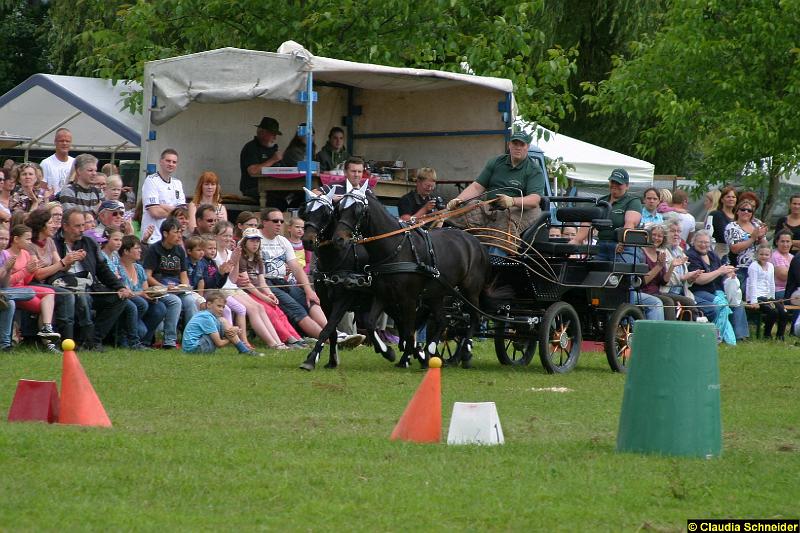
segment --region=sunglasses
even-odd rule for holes
[[[284,219],[267,219],[271,222],[276,223],[284,223]]]
[[[741,208],[740,207],[739,212],[744,212],[753,213],[753,209],[747,208]]]
[[[124,215],[124,212],[120,211],[116,211],[111,213],[113,217],[114,216],[120,216],[120,217]]]

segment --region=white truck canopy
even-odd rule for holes
[[[450,179],[473,179],[490,156],[503,153],[514,106],[511,80],[438,71],[381,66],[314,56],[297,43],[290,41],[282,45],[277,53],[226,48],[145,63],[144,75],[145,120],[141,132],[143,170],[154,171],[160,152],[169,147],[180,153],[178,173],[187,191],[193,190],[196,178],[207,169],[219,174],[224,192],[239,192],[239,154],[243,145],[255,136],[255,126],[264,115],[278,119],[283,134],[277,141],[285,149],[298,124],[306,121],[307,106],[298,102],[298,93],[306,91],[308,74],[312,76],[318,99],[312,106],[317,150],[325,144],[330,127],[344,126],[350,152],[369,160],[404,161],[410,167],[434,166],[440,177]]]

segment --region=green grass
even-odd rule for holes
[[[624,377],[610,372],[601,354],[584,354],[575,372],[560,376],[545,375],[536,361],[526,369],[499,366],[490,342],[477,343],[476,370],[443,370],[443,436],[454,401],[495,401],[507,442],[497,447],[418,445],[389,441],[389,434],[423,376],[419,370],[398,370],[364,348],[345,353],[340,370],[297,371],[304,352],[271,353],[264,359],[241,357],[225,349],[219,356],[188,356],[172,352],[84,354],[80,358],[114,425],[112,429],[0,422],[0,530],[379,530],[636,530],[642,527],[668,531],[685,529],[689,517],[797,517],[800,513],[800,403],[800,349],[758,342],[720,351],[724,453],[722,459],[704,460],[614,453]],[[60,359],[40,353],[18,352],[0,355],[0,414],[5,418],[19,378],[60,380]],[[533,392],[532,388],[567,386],[572,393]]]

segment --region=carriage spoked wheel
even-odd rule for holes
[[[610,367],[613,371],[623,373],[627,372],[627,366],[630,360],[631,352],[631,342],[633,338],[635,320],[644,320],[644,315],[641,309],[631,304],[622,304],[613,313],[606,327],[605,336],[605,350]]]
[[[539,327],[539,354],[542,365],[548,373],[566,373],[573,369],[579,360],[582,338],[580,321],[577,313],[571,305],[565,302],[555,302],[545,312]]]
[[[521,331],[512,331],[513,326],[506,324],[502,325],[498,324],[499,335],[494,338],[496,356],[502,365],[523,366],[527,366],[533,358],[536,348],[536,342],[533,337],[533,333],[526,328],[524,333]],[[523,338],[506,338],[506,333],[512,333],[516,337],[525,337]]]
[[[437,346],[437,352],[438,356],[445,364],[452,363],[453,358],[458,350],[458,346],[463,335],[454,334],[451,328],[447,327],[444,332]]]

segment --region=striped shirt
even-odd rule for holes
[[[93,186],[86,188],[82,187],[76,181],[65,186],[60,192],[59,199],[65,211],[70,208],[78,208],[83,211],[94,211],[102,200],[102,194],[100,190]]]

